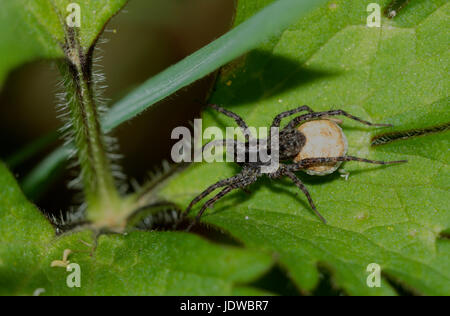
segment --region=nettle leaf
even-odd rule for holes
[[[80,8],[80,43],[86,52],[94,43],[110,18],[115,14],[126,4],[127,0],[98,0],[94,1],[84,0],[73,1],[69,0],[0,0],[1,9],[0,15],[0,88],[10,70],[27,62],[39,59],[47,59],[62,58],[64,54],[62,47],[65,41],[64,36],[64,30],[66,26],[66,18],[74,11],[67,11],[69,4],[74,3],[78,4]]]
[[[326,226],[313,214],[305,197],[287,180],[277,181],[261,180],[250,188],[252,195],[237,191],[217,203],[201,220],[221,228],[250,247],[263,249],[278,255],[280,264],[304,292],[312,291],[319,282],[321,268],[329,271],[336,286],[351,294],[373,295],[396,294],[398,285],[418,294],[450,295],[450,241],[443,237],[450,227],[449,162],[449,121],[448,73],[449,57],[447,34],[450,28],[447,22],[450,6],[446,1],[414,1],[393,19],[382,18],[382,28],[366,27],[368,1],[339,1],[335,0],[315,11],[285,32],[276,41],[270,42],[223,69],[211,102],[220,104],[242,116],[251,127],[269,126],[274,116],[283,111],[307,104],[317,111],[340,108],[371,121],[395,124],[394,128],[374,129],[344,119],[343,128],[349,140],[349,154],[371,159],[390,160],[409,159],[407,164],[383,167],[351,162],[343,166],[351,174],[347,181],[337,174],[321,177],[298,174],[308,187],[319,210],[329,222]],[[198,194],[215,181],[235,174],[239,170],[234,163],[195,164],[175,178],[160,194],[184,207]],[[237,21],[245,20],[256,9],[271,1],[240,0]],[[236,126],[233,121],[211,110],[204,113],[204,126]],[[370,263],[380,264],[382,275],[381,288],[369,288],[366,282],[369,274],[366,270]],[[373,146],[372,142],[386,144]],[[381,1],[383,7],[389,2]]]
[[[261,252],[214,244],[196,236],[184,233],[162,232],[134,232],[127,235],[101,235],[96,241],[91,231],[84,231],[62,236],[56,237],[52,226],[36,207],[26,200],[16,182],[4,165],[0,163],[0,260],[0,295],[30,295],[39,293],[43,295],[227,295],[243,293],[265,293],[245,285],[257,279],[271,267],[272,261],[270,256]],[[68,287],[66,281],[70,274],[64,267],[51,267],[52,261],[63,259],[63,251],[69,248],[72,252],[68,258],[71,263],[77,263],[80,267],[81,275],[81,287]]]

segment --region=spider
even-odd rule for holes
[[[303,112],[307,113],[294,117],[279,133],[279,166],[276,171],[264,174],[261,171],[261,167],[269,163],[264,163],[259,159],[255,162],[249,162],[247,154],[244,162],[237,163],[243,168],[237,175],[221,180],[213,184],[193,199],[185,211],[186,216],[194,205],[218,188],[223,188],[219,193],[204,203],[191,226],[199,221],[206,209],[212,207],[221,198],[236,189],[243,189],[245,192],[247,187],[255,182],[264,175],[268,176],[271,180],[287,177],[304,193],[314,213],[326,224],[325,218],[319,213],[307,188],[294,173],[298,171],[304,171],[313,175],[325,175],[334,172],[343,161],[356,161],[374,164],[386,165],[408,162],[404,160],[387,162],[371,160],[346,155],[347,149],[347,142],[345,136],[333,116],[343,116],[369,126],[387,127],[391,124],[375,124],[352,115],[342,110],[332,110],[321,112],[315,112],[310,107],[305,105],[292,110],[280,113],[274,119],[271,126],[279,129],[282,119]],[[246,137],[245,150],[248,151],[250,134],[246,123],[240,116],[217,105],[209,104],[213,109],[229,117],[233,118]],[[236,147],[240,144],[237,140],[226,139],[212,142],[220,143],[224,146],[232,145]],[[270,145],[271,137],[269,132],[269,136],[265,142],[264,146]],[[258,139],[259,150],[264,142]]]

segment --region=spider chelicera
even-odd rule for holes
[[[340,163],[347,161],[355,161],[383,165],[408,162],[406,160],[394,161],[375,161],[346,155],[347,147],[347,142],[341,129],[333,120],[332,116],[343,116],[369,126],[387,127],[393,125],[387,124],[375,124],[361,119],[342,110],[332,110],[321,112],[315,112],[309,107],[305,105],[292,110],[280,113],[274,119],[271,126],[279,129],[282,119],[304,111],[308,113],[294,117],[279,133],[279,167],[276,171],[269,173],[261,173],[261,167],[267,165],[259,159],[255,162],[249,162],[246,154],[246,161],[237,163],[243,168],[236,176],[221,180],[210,186],[196,197],[192,201],[187,208],[185,214],[189,212],[194,205],[218,188],[223,188],[219,193],[207,201],[201,208],[197,215],[194,223],[199,221],[206,209],[211,207],[220,199],[235,189],[244,189],[258,180],[261,176],[265,175],[272,179],[287,177],[305,194],[312,209],[319,218],[326,224],[325,219],[318,211],[306,187],[295,174],[296,171],[305,171],[310,174],[321,175],[332,173],[338,168]],[[226,116],[233,118],[246,137],[245,150],[248,151],[250,134],[246,123],[240,116],[217,105],[208,105]],[[319,146],[314,139],[309,141],[309,137],[314,138],[316,133],[303,128],[307,124],[319,124],[323,125],[318,127],[324,141],[321,146],[331,144],[339,149],[328,151],[321,147],[318,152],[314,147]],[[237,140],[220,140],[215,142],[227,146],[232,145],[236,149],[239,144]],[[264,151],[270,147],[271,134],[263,143],[258,138],[258,145],[264,143]],[[325,156],[316,156],[306,153],[306,147],[313,147],[307,150],[313,152],[325,153]],[[326,131],[320,130],[327,121],[329,126],[325,126]],[[337,152],[336,156],[331,154]]]

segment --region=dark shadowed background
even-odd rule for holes
[[[212,41],[227,31],[231,26],[235,4],[235,0],[130,0],[126,8],[109,23],[103,37],[107,42],[100,45],[101,51],[96,54],[103,59],[99,62],[106,77],[107,88],[103,95],[110,100],[110,105],[147,79]],[[56,67],[49,61],[39,61],[24,66],[11,73],[0,94],[0,158],[6,159],[32,141],[61,127],[61,120],[57,118],[57,100],[55,96],[60,78]],[[162,160],[169,158],[172,142],[170,138],[172,129],[177,126],[189,126],[189,122],[199,115],[201,106],[197,100],[204,100],[212,86],[214,76],[210,76],[182,90],[148,110],[142,115],[118,128],[113,134],[118,138],[123,156],[122,163],[125,174],[142,182],[147,176],[147,172],[160,165]],[[66,184],[70,177],[67,171],[42,197],[35,201],[41,208],[51,213],[66,209],[72,202],[73,192],[66,189]],[[45,151],[13,170],[18,178],[22,177],[54,147],[49,146]]]

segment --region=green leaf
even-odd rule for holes
[[[6,168],[4,164],[0,163],[0,187],[2,188],[0,192],[0,295],[13,294],[13,290],[16,284],[21,280],[25,280],[35,266],[39,265],[43,246],[51,240],[54,234],[52,226],[45,218],[22,194],[14,178]]]
[[[148,80],[112,107],[103,120],[102,127],[105,132],[109,132],[122,123],[134,117],[159,101],[214,71],[225,64],[256,47],[279,33],[291,23],[325,0],[280,0],[258,13],[252,12],[252,17],[223,36],[174,65]],[[39,175],[52,173],[66,157],[62,156],[61,151],[53,153],[51,157],[59,159],[47,159],[44,163],[37,166],[25,180],[26,183],[45,182]],[[54,164],[48,164],[50,160]]]
[[[23,195],[13,177],[2,163],[0,166],[0,185],[2,189],[0,196],[0,295],[30,295],[39,292],[43,295],[229,295],[236,292],[242,293],[249,290],[244,285],[255,280],[268,270],[272,264],[271,257],[259,251],[245,250],[234,247],[214,244],[199,237],[184,233],[134,232],[127,235],[102,235],[95,241],[92,232],[86,231],[56,237],[51,225],[44,217]],[[62,260],[64,249],[70,249],[73,253],[67,258],[72,263],[77,263],[81,270],[81,288],[69,288],[65,282],[70,273],[64,268],[50,266],[54,260]],[[252,293],[259,293],[256,288]]]
[[[9,71],[27,62],[39,59],[50,59],[61,58],[65,55],[62,48],[65,41],[64,34],[66,17],[71,13],[67,10],[67,6],[74,2],[69,0],[0,0],[0,5],[2,9],[0,13],[0,89]],[[94,1],[84,0],[75,1],[80,7],[81,16],[80,43],[86,52],[96,40],[110,18],[120,10],[127,0],[98,0]]]
[[[305,197],[289,180],[273,181],[262,179],[250,188],[252,195],[236,192],[216,203],[214,209],[208,211],[202,220],[220,227],[248,246],[277,254],[281,265],[302,290],[311,291],[319,284],[319,267],[329,270],[336,285],[350,294],[367,295],[395,294],[398,285],[418,294],[450,295],[450,241],[439,235],[450,229],[449,160],[449,96],[448,77],[449,53],[447,44],[449,4],[445,1],[422,1],[405,9],[393,20],[382,18],[382,28],[366,28],[366,7],[371,1],[342,1],[334,0],[302,19],[278,38],[223,69],[211,101],[222,105],[242,116],[250,126],[269,126],[274,116],[283,111],[307,104],[317,111],[341,108],[353,114],[375,122],[392,123],[394,128],[381,129],[369,128],[344,118],[343,128],[349,141],[349,154],[371,159],[390,160],[409,159],[407,164],[383,167],[351,162],[344,165],[350,176],[347,181],[337,174],[321,177],[297,174],[308,187],[319,210],[329,222],[325,225],[313,214]],[[234,174],[239,170],[234,164],[204,163],[194,165],[177,177],[161,192],[162,196],[184,207],[198,194],[214,182]],[[380,264],[382,273],[382,288],[369,288],[366,283],[369,274],[366,270],[370,263]],[[209,109],[204,116],[204,126],[236,126],[233,121]],[[256,9],[269,1],[240,0],[237,21],[242,21]],[[409,138],[404,136],[435,128],[442,132]],[[384,139],[398,139],[384,145],[370,146],[373,137]],[[201,203],[191,213],[198,211]]]

